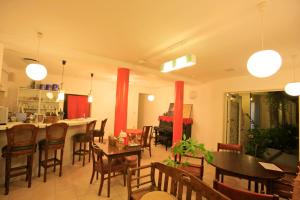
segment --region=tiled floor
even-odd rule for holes
[[[2,184],[0,194],[0,200],[70,200],[91,200],[108,199],[106,196],[107,192],[106,181],[105,181],[101,196],[97,195],[99,183],[95,178],[93,184],[89,184],[92,169],[92,164],[90,163],[83,167],[81,162],[77,162],[74,166],[67,166],[63,167],[63,176],[58,178],[58,173],[48,172],[47,177],[47,182],[43,183],[43,178],[33,177],[32,187],[27,189],[27,182],[18,180],[19,181],[12,181],[10,185],[10,193],[6,196],[4,195],[4,188]],[[163,146],[159,145],[155,147],[153,146],[152,155],[151,159],[147,150],[142,153],[142,165],[155,161],[161,162],[169,156],[170,152],[165,150]],[[111,179],[111,195],[110,199],[120,200],[127,199],[127,188],[123,186],[123,181],[122,176],[118,176],[118,177]],[[214,168],[206,163],[204,173],[204,181],[210,185],[211,185],[214,177]],[[246,187],[246,181],[234,178],[226,177],[226,183],[237,186]]]

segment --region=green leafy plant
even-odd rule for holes
[[[185,135],[183,135],[183,139],[172,147],[171,151],[173,155],[190,155],[195,156],[200,154],[204,156],[207,162],[211,163],[213,159],[213,157],[212,153],[205,148],[204,144],[201,144],[191,138],[189,138],[187,139]],[[185,166],[190,164],[187,162],[180,163],[176,162],[175,161],[170,155],[164,162],[166,165],[174,167],[183,166],[181,165]]]

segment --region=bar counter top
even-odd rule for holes
[[[72,120],[67,119],[63,120],[59,120],[58,122],[64,122],[68,124],[70,126],[75,126],[87,124],[89,122],[96,119],[90,118],[83,118],[81,119],[70,119]],[[11,128],[12,126],[20,124],[25,124],[22,122],[9,122],[5,125],[0,125],[0,131],[6,130],[7,128]],[[41,123],[25,123],[28,124],[33,124],[38,127],[41,128],[45,128],[46,126],[51,124]]]

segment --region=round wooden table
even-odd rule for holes
[[[242,178],[250,180],[256,183],[260,182],[266,185],[267,189],[267,193],[271,193],[272,184],[273,180],[279,179],[283,176],[282,172],[267,170],[261,166],[258,162],[263,160],[254,157],[249,155],[232,152],[212,152],[214,160],[210,163],[216,168],[216,173],[215,177],[218,181],[220,174]],[[257,184],[255,185],[255,190],[258,191]]]
[[[146,193],[146,194],[142,196],[141,200],[176,200],[175,196],[173,196],[170,194],[166,192],[160,191],[154,191],[152,192]]]

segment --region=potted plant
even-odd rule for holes
[[[205,160],[209,163],[211,163],[213,159],[212,153],[205,148],[204,144],[199,143],[195,140],[191,138],[189,138],[187,139],[185,135],[183,135],[183,139],[177,143],[172,146],[171,151],[173,156],[178,155],[190,155],[195,156],[200,154],[204,156]],[[174,167],[177,167],[181,165],[189,165],[189,162],[185,162],[181,163],[176,162],[170,155],[164,162],[166,165]]]

